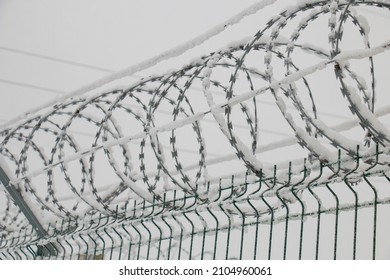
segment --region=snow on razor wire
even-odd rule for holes
[[[44,223],[75,218],[93,212],[115,215],[120,207],[128,209],[128,202],[134,199],[151,203],[160,203],[165,210],[178,208],[169,198],[173,192],[178,196],[193,196],[197,205],[209,205],[227,197],[219,197],[214,189],[221,186],[216,182],[233,174],[238,178],[246,178],[246,184],[255,184],[260,180],[259,174],[266,178],[264,186],[254,197],[260,200],[273,195],[275,201],[255,204],[265,213],[298,199],[290,194],[291,187],[300,181],[305,171],[305,183],[319,175],[309,170],[321,169],[326,178],[342,178],[353,171],[357,178],[368,168],[378,152],[386,153],[390,140],[390,132],[380,119],[382,109],[375,103],[378,97],[378,83],[387,85],[385,80],[377,80],[376,66],[389,58],[387,52],[390,48],[389,38],[382,38],[382,43],[372,44],[371,39],[375,32],[370,25],[371,17],[365,17],[362,8],[367,8],[389,12],[390,4],[386,1],[302,1],[273,17],[252,37],[237,41],[176,70],[163,74],[143,79],[131,86],[101,93],[87,93],[64,100],[0,132],[0,151],[4,164],[15,173],[11,180]],[[7,202],[1,209],[0,229],[7,231],[27,227],[19,209],[13,205],[9,196],[4,191],[0,198]],[[342,110],[351,125],[346,130],[356,129],[354,133],[343,133],[342,123],[329,122],[321,112],[333,97],[335,110]],[[278,165],[281,160],[295,163],[288,173],[275,176],[273,165]],[[291,136],[287,139],[268,139],[264,131],[271,128],[279,129]],[[274,108],[269,112],[262,101],[274,102]],[[232,193],[232,199],[238,199],[242,193],[238,188]],[[229,213],[238,214],[236,207],[226,205]],[[382,167],[389,164],[387,157],[380,157]],[[358,168],[354,170],[356,158],[364,158]],[[253,212],[253,205],[247,206],[245,213]],[[378,55],[383,61],[374,61]],[[244,191],[247,200],[250,192]]]

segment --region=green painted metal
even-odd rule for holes
[[[255,180],[249,180],[248,173],[243,179],[232,177],[228,185],[220,180],[214,196],[208,200],[201,200],[189,194],[179,197],[174,193],[164,195],[163,201],[155,200],[151,203],[144,200],[133,201],[127,208],[110,215],[94,213],[75,219],[64,220],[49,226],[46,230],[47,237],[38,237],[32,227],[21,230],[11,236],[0,236],[0,259],[94,259],[98,258],[111,259],[233,259],[336,259],[343,258],[358,259],[367,258],[371,259],[384,258],[383,249],[378,256],[379,249],[390,245],[387,239],[380,235],[380,230],[383,226],[383,216],[388,212],[390,179],[386,173],[378,172],[380,152],[358,179],[354,178],[359,166],[364,160],[357,155],[354,166],[340,178],[336,176],[326,177],[325,166],[321,164],[317,169],[309,172],[317,172],[317,176],[306,176],[309,171],[305,168],[300,180],[292,182],[291,164],[288,170],[288,179],[284,185],[276,187],[275,182],[279,179],[276,166],[273,178],[267,178],[260,172]],[[53,240],[57,240],[55,249],[48,254]],[[348,231],[352,234],[345,240]],[[175,206],[167,208],[168,203]],[[362,231],[369,237],[364,238]],[[286,199],[288,193],[290,198]]]
[[[150,203],[145,201],[138,201],[123,211],[113,215],[92,215],[51,225],[47,230],[51,235],[47,238],[30,238],[35,233],[28,229],[21,230],[10,238],[3,235],[0,239],[0,259],[94,259],[98,258],[111,259],[294,259],[332,259],[345,258],[347,252],[351,259],[371,258],[378,259],[378,246],[389,246],[378,232],[384,220],[379,218],[390,202],[384,195],[388,188],[389,180],[388,175],[379,177],[375,169],[376,162],[372,162],[372,168],[362,175],[362,179],[357,183],[350,178],[354,173],[352,169],[343,179],[331,178],[322,182],[325,176],[324,167],[319,167],[317,176],[307,181],[305,174],[300,180],[293,183],[289,180],[281,187],[260,192],[278,178],[276,174],[273,178],[266,178],[260,173],[256,181],[245,180],[236,185],[236,178],[231,178],[228,187],[220,181],[218,190],[212,200],[199,203],[189,195],[180,198],[174,195],[165,197],[163,202]],[[364,226],[367,231],[369,249],[366,254],[362,253],[362,232]],[[47,250],[55,238],[57,246],[55,251],[48,255],[40,254],[39,250]],[[364,224],[361,219],[364,212],[371,217],[370,223]],[[340,242],[347,232],[351,232],[350,240]],[[346,229],[346,219],[343,215],[351,216],[350,226]],[[376,178],[386,179],[381,185],[376,184]],[[363,189],[365,193],[371,193],[369,200],[361,194]],[[168,203],[179,206],[174,208],[163,207]],[[285,199],[287,193],[291,193],[292,200]],[[242,192],[236,192],[238,186]],[[350,203],[345,203],[347,196]],[[278,200],[280,207],[275,206]],[[360,164],[356,159],[356,165]]]
[[[19,208],[26,218],[30,223],[32,227],[36,232],[39,238],[46,238],[48,234],[26,202],[20,193],[11,182],[10,179],[2,167],[0,165],[0,181],[3,186],[12,198],[15,203]],[[55,245],[50,243],[45,245],[44,247],[38,247],[38,255],[52,255],[55,253],[56,249]]]
[[[0,181],[4,187],[13,199],[13,200],[18,206],[23,213],[41,238],[44,238],[47,234],[47,233],[33,212],[23,198],[20,193],[15,187],[15,186],[10,183],[10,179],[6,173],[0,165]]]

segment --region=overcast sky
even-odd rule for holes
[[[107,1],[101,0],[70,1],[50,0],[0,0],[0,89],[2,96],[0,107],[0,119],[9,119],[30,108],[34,107],[58,94],[67,93],[106,75],[111,71],[116,71],[147,59],[205,32],[214,26],[221,23],[255,2],[254,0],[236,1],[231,0],[193,1],[169,0],[165,1],[137,0],[132,1],[122,0]],[[35,54],[103,68],[102,71],[90,69],[44,59],[34,56]],[[223,39],[214,40],[214,46],[223,45],[224,40],[237,40],[240,34]],[[251,29],[245,36],[252,35],[255,29]],[[241,33],[246,33],[245,29],[241,28]],[[214,48],[208,46],[209,52]],[[199,50],[197,56],[203,53]]]

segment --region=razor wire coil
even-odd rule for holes
[[[44,222],[50,225],[53,241],[69,233],[80,251],[86,246],[85,258],[91,254],[88,246],[94,247],[94,258],[101,248],[104,256],[105,241],[110,241],[111,254],[118,248],[123,249],[123,236],[127,235],[139,249],[127,249],[128,257],[134,250],[139,258],[141,248],[148,247],[145,259],[150,257],[151,244],[166,238],[169,242],[167,257],[177,248],[179,256],[184,253],[179,244],[172,245],[173,240],[201,235],[187,215],[196,216],[200,224],[209,224],[203,216],[207,212],[217,225],[209,231],[216,235],[220,228],[215,208],[225,216],[223,229],[255,227],[264,222],[273,223],[298,219],[327,212],[337,213],[346,209],[370,207],[388,203],[388,199],[379,197],[368,177],[377,174],[387,179],[389,160],[387,156],[390,132],[376,114],[378,90],[375,55],[380,55],[390,49],[388,43],[373,47],[370,38],[369,22],[358,9],[367,8],[388,12],[390,5],[387,1],[303,1],[273,17],[252,37],[226,47],[170,73],[146,78],[129,87],[96,94],[91,94],[61,102],[37,115],[1,132],[0,152],[6,163],[15,173],[11,181]],[[291,164],[286,168],[271,168],[262,161],[262,128],[267,126],[267,120],[263,120],[261,101],[271,97],[278,110],[277,122],[283,122],[302,149],[302,164]],[[318,74],[330,79],[329,70],[333,71],[332,83],[339,86],[338,93],[361,127],[357,137],[344,134],[322,120],[318,87],[311,84],[311,75]],[[29,232],[32,228],[10,196],[5,192],[0,194],[2,200],[6,201],[0,224],[3,248],[16,246],[9,238],[15,232]],[[209,156],[215,147],[214,138],[228,147],[231,155],[228,160],[236,162],[239,171],[227,187],[223,187],[217,175],[213,177],[210,170],[223,165],[224,157],[219,160]],[[354,204],[338,205],[322,210],[322,199],[312,188],[327,189],[338,202],[337,194],[329,184],[341,184],[354,195]],[[327,30],[325,36],[329,46],[325,49],[304,41],[314,27],[325,23]],[[374,201],[360,203],[354,187],[365,181],[375,195]],[[360,52],[348,53],[343,48],[349,49],[344,28],[354,35],[364,47]],[[309,194],[318,202],[318,209],[305,213],[304,196]],[[360,60],[368,69],[364,78],[349,60]],[[32,242],[27,234],[20,234],[16,242],[18,246]],[[60,242],[65,257],[66,247],[75,248],[65,240]],[[184,233],[184,221],[191,225],[192,233]],[[123,226],[122,222],[130,220],[131,235]],[[289,213],[297,204],[301,205],[301,213]],[[190,156],[182,147],[188,145],[194,151]],[[148,237],[145,242],[138,226],[144,229]],[[81,237],[83,246],[74,240],[77,233]],[[84,223],[98,219],[97,227]],[[149,221],[159,230],[151,232]],[[11,253],[13,258],[24,258],[18,253]],[[157,258],[164,253],[159,246]],[[86,135],[74,132],[81,128]],[[110,223],[116,225],[109,234]],[[165,226],[163,232],[156,220]],[[106,219],[106,223],[100,227],[101,219]],[[114,232],[119,239],[112,239]],[[208,231],[204,225],[204,235]],[[121,245],[113,245],[119,240]]]

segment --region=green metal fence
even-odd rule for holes
[[[0,243],[0,259],[206,259],[386,259],[390,257],[390,242],[387,237],[390,230],[387,216],[390,210],[390,179],[386,174],[389,170],[377,167],[378,161],[372,160],[370,166],[363,172],[356,173],[352,170],[343,176],[326,176],[322,166],[309,172],[317,172],[316,176],[306,176],[310,170],[305,171],[300,179],[290,177],[285,184],[268,188],[270,184],[277,182],[277,175],[272,178],[249,176],[222,181],[211,189],[211,184],[206,191],[213,192],[213,197],[205,202],[191,195],[167,191],[162,200],[156,199],[154,204],[143,200],[130,200],[125,210],[119,210],[113,215],[92,214],[52,225],[47,228],[50,237],[40,238],[31,230],[22,230],[7,238],[3,237]],[[365,159],[355,159],[356,168]]]
[[[388,217],[390,197],[390,131],[387,127],[390,111],[387,101],[388,79],[381,72],[387,70],[390,44],[382,41],[384,35],[375,17],[366,19],[367,13],[390,12],[389,1],[323,1],[300,1],[271,18],[252,38],[232,44],[168,74],[145,78],[128,87],[101,93],[94,92],[60,102],[13,124],[0,131],[0,250],[1,259],[388,259],[390,246]],[[331,106],[335,114],[323,112],[325,106]],[[329,44],[326,49],[311,42]],[[313,36],[313,30],[326,31]]]

